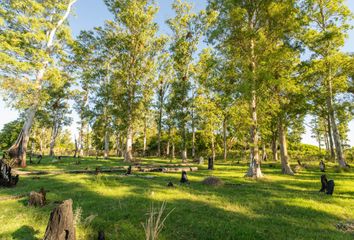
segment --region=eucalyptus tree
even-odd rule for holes
[[[210,49],[205,49],[200,55],[200,59],[196,67],[197,91],[195,100],[196,106],[196,111],[198,118],[198,126],[202,136],[205,140],[203,141],[211,145],[212,159],[215,160],[216,152],[215,146],[216,144],[216,136],[218,132],[220,132],[223,120],[222,114],[222,110],[219,104],[221,102],[220,97],[216,91],[214,91],[216,85],[218,80],[218,76],[215,72],[215,68],[216,61],[212,58]]]
[[[267,79],[263,76],[269,60],[267,57],[269,50],[271,51],[274,43],[277,39],[273,39],[273,33],[269,27],[270,22],[275,25],[280,22],[272,21],[273,15],[282,8],[272,8],[273,1],[266,0],[254,1],[248,0],[244,1],[238,0],[224,0],[220,1],[214,0],[209,0],[208,9],[219,12],[216,24],[209,32],[209,39],[224,56],[234,60],[237,64],[234,70],[239,73],[244,96],[249,102],[249,110],[251,127],[250,128],[250,137],[251,159],[249,169],[246,175],[250,177],[261,178],[263,175],[261,171],[259,152],[259,131],[257,111],[257,107],[258,99],[262,93],[261,90],[265,84]]]
[[[154,20],[157,12],[157,8],[153,1],[147,0],[126,0],[122,1],[114,0],[104,0],[109,10],[113,14],[114,19],[111,23],[114,29],[114,34],[117,38],[117,49],[116,53],[115,64],[119,65],[119,69],[114,72],[114,82],[112,86],[119,86],[119,91],[114,95],[118,98],[113,99],[114,103],[119,105],[127,131],[126,142],[125,161],[133,161],[133,152],[132,147],[133,141],[134,127],[140,118],[144,89],[153,78],[151,77],[154,73],[156,58],[156,53],[162,45],[162,40],[157,35],[158,27]]]
[[[173,69],[171,61],[168,52],[162,52],[159,57],[159,64],[157,70],[157,84],[156,96],[157,94],[156,101],[156,105],[158,113],[157,114],[158,139],[158,145],[157,154],[160,158],[161,154],[161,143],[162,131],[164,115],[166,115],[166,110],[167,98],[173,76]]]
[[[70,106],[68,102],[71,96],[70,89],[70,83],[64,79],[68,77],[63,75],[63,81],[64,85],[56,88],[54,87],[49,91],[50,99],[45,106],[45,110],[48,114],[51,126],[51,132],[50,145],[49,143],[50,148],[49,155],[54,157],[54,150],[56,143],[57,138],[60,133],[63,129],[64,126],[68,126],[71,122],[72,119],[68,116],[71,112],[70,110]]]
[[[341,143],[341,138],[338,127],[338,123],[336,102],[338,94],[348,91],[348,74],[345,70],[345,66],[350,64],[350,57],[340,52],[343,46],[349,29],[350,29],[349,20],[352,19],[352,15],[344,0],[303,0],[301,5],[302,9],[307,17],[308,23],[304,33],[303,40],[307,47],[312,53],[311,59],[317,76],[314,80],[318,82],[318,86],[324,94],[326,100],[325,103],[328,113],[329,124],[333,137],[338,164],[342,167],[347,167],[344,157],[343,152],[343,147]]]
[[[65,50],[65,45],[70,39],[70,34],[67,19],[76,0],[66,0],[59,2],[55,0],[41,1],[32,0],[20,1],[15,1],[5,0],[1,2],[0,11],[1,15],[0,20],[0,70],[1,87],[4,93],[6,100],[10,102],[12,106],[20,110],[26,110],[26,119],[21,132],[13,146],[9,149],[10,157],[16,160],[17,163],[21,162],[21,167],[26,167],[26,150],[31,128],[36,112],[46,100],[47,96],[47,87],[49,81],[56,81],[56,78],[48,78],[48,73],[55,73],[60,66],[62,59],[66,55]]]
[[[188,131],[187,124],[190,117],[191,100],[189,96],[191,89],[192,65],[194,60],[193,55],[197,50],[198,45],[204,29],[208,22],[202,21],[206,14],[202,12],[198,14],[192,12],[192,5],[185,1],[179,0],[175,0],[172,6],[175,12],[175,16],[167,21],[172,31],[172,43],[170,49],[172,56],[173,66],[175,73],[175,78],[171,85],[170,103],[175,105],[176,111],[175,109],[173,117],[178,127],[179,133],[182,139],[180,147],[182,152],[182,161],[187,161],[187,139]]]
[[[97,63],[96,58],[97,40],[96,31],[82,31],[79,35],[76,40],[72,46],[72,52],[73,52],[71,60],[72,61],[73,71],[76,73],[77,85],[74,91],[74,99],[75,103],[74,108],[79,116],[79,134],[78,139],[75,139],[77,151],[74,156],[82,156],[84,153],[85,138],[88,139],[88,128],[90,117],[89,98],[92,93],[92,86],[94,81],[97,77]]]

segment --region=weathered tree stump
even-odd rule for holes
[[[208,170],[214,170],[214,161],[212,157],[209,157],[208,160]]]
[[[39,192],[31,191],[29,195],[29,199],[28,204],[30,206],[35,206],[35,207],[39,206],[41,207],[45,205],[46,203],[46,192],[42,187]]]
[[[130,165],[127,170],[126,175],[128,175],[132,174],[132,166]]]
[[[320,191],[320,192],[324,192],[329,195],[332,195],[334,190],[334,187],[335,185],[333,180],[327,180],[327,179],[326,175],[322,175],[321,178],[321,186],[322,184]]]
[[[72,205],[72,200],[70,199],[63,202],[51,212],[49,220],[43,240],[75,240],[76,238],[73,216]]]
[[[182,174],[180,182],[182,183],[186,183],[189,184],[189,182],[187,176],[187,172],[186,171],[182,171]]]
[[[12,168],[2,160],[0,160],[0,186],[8,187],[12,187],[16,185],[19,179],[19,175],[13,176],[12,176],[11,172]]]

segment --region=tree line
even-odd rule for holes
[[[69,117],[71,101],[79,117],[79,134],[75,139],[75,156],[87,155],[90,149],[101,150],[107,158],[112,148],[128,162],[132,162],[135,154],[175,157],[177,152],[184,161],[208,153],[213,159],[220,151],[226,160],[229,149],[236,148],[243,152],[249,148],[250,165],[246,176],[262,178],[261,161],[266,157],[267,149],[271,149],[273,159],[277,159],[279,150],[283,174],[294,174],[289,163],[288,145],[299,144],[305,128],[305,117],[311,115],[311,127],[320,149],[324,145],[329,157],[336,160],[341,167],[348,167],[344,153],[348,140],[348,124],[353,117],[353,55],[342,50],[351,28],[350,22],[353,16],[344,0],[208,0],[206,9],[196,13],[189,1],[175,0],[172,5],[174,16],[166,21],[171,34],[160,34],[155,18],[159,9],[153,0],[103,0],[113,17],[103,25],[88,31],[82,31],[75,39],[71,36],[68,17],[76,0],[66,0],[59,3],[53,0],[44,1],[28,0],[24,1],[5,1],[0,8],[0,74],[2,94],[9,105],[23,113],[23,125],[14,143],[8,150],[9,156],[25,167],[27,146],[31,135],[35,134],[35,129],[45,129],[50,132],[50,155],[53,155],[57,137],[71,121]],[[200,46],[203,41],[208,44],[203,50]]]

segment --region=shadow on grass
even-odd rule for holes
[[[28,177],[23,177],[15,189],[8,189],[3,193],[12,195],[37,190],[43,187],[48,190],[49,205],[42,208],[31,208],[22,205],[22,200],[16,200],[10,207],[14,208],[13,216],[21,211],[29,219],[42,219],[35,227],[43,233],[51,211],[55,205],[54,202],[70,198],[74,201],[74,209],[82,208],[82,219],[92,216],[96,216],[92,223],[80,225],[78,234],[87,233],[87,239],[92,239],[100,228],[104,230],[108,239],[144,239],[144,234],[141,223],[145,221],[147,210],[152,202],[158,202],[167,201],[168,209],[176,208],[166,222],[166,226],[161,234],[161,239],[292,239],[352,239],[350,235],[335,230],[333,223],[342,220],[338,216],[322,211],[296,205],[287,204],[295,197],[320,201],[320,198],[310,192],[302,192],[298,190],[288,188],[287,184],[307,188],[313,183],[297,181],[296,177],[289,177],[289,181],[262,181],[258,182],[239,178],[224,177],[226,181],[243,184],[239,186],[227,186],[216,188],[202,185],[200,181],[203,177],[214,174],[211,171],[187,173],[191,181],[191,185],[187,187],[178,185],[174,188],[167,188],[166,184],[170,179],[176,184],[180,178],[180,173],[172,174],[152,174],[158,177],[151,179],[146,179],[134,177],[124,177],[118,174],[86,175],[43,176],[39,181]],[[35,239],[36,231],[30,226],[31,222],[27,223],[14,232],[3,235],[1,239],[5,239],[16,234],[17,239]],[[32,233],[33,238],[26,238]]]
[[[34,236],[39,232],[34,229],[34,228],[30,226],[24,225],[11,234],[12,238],[12,239],[17,240],[25,240],[23,239],[30,240],[35,240],[39,239]]]

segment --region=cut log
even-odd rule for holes
[[[127,172],[129,166],[124,166],[122,167],[115,167],[108,169],[102,169],[98,168],[94,170],[89,170],[85,169],[81,170],[77,170],[57,171],[22,171],[16,170],[15,173],[19,175],[46,175],[53,174],[51,175],[72,174],[89,174],[106,173]],[[194,171],[198,171],[198,167],[167,168],[161,167],[156,168],[137,167],[133,167],[132,165],[131,170],[133,172],[164,172],[168,173],[187,171],[185,172]]]
[[[72,207],[72,200],[70,199],[63,202],[51,212],[49,220],[43,240],[76,240],[76,235],[75,231],[73,214]]]

